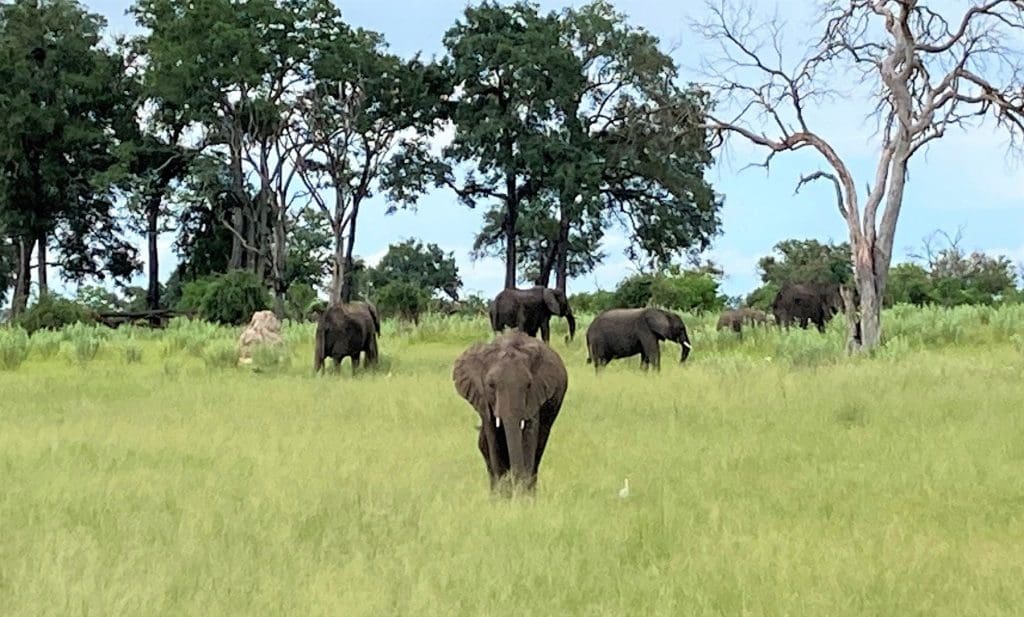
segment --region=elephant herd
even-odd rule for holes
[[[472,345],[454,361],[452,374],[455,390],[480,415],[478,446],[489,474],[492,491],[508,476],[532,492],[552,425],[559,413],[568,385],[568,374],[562,358],[549,346],[551,316],[565,317],[569,328],[568,341],[575,337],[576,321],[564,292],[541,286],[526,289],[505,289],[488,306],[491,329],[498,334],[493,340]],[[660,341],[670,340],[680,345],[680,363],[685,362],[692,348],[683,319],[677,314],[656,307],[609,309],[598,314],[586,330],[588,361],[598,371],[612,360],[640,355],[642,367],[660,369]],[[316,328],[314,370],[319,373],[328,357],[338,364],[346,357],[351,358],[354,373],[363,354],[365,366],[378,363],[379,314],[372,303],[354,302],[329,306],[319,318]],[[838,292],[815,285],[793,285],[782,288],[774,300],[773,313],[777,323],[786,327],[795,322],[805,329],[810,321],[823,331],[825,322],[839,310]],[[744,324],[768,323],[766,314],[752,309],[735,309],[722,314],[717,327],[740,331]]]

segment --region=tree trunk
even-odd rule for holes
[[[550,248],[543,257],[542,261],[539,265],[539,272],[533,284],[546,287],[549,285],[557,254],[557,240],[552,242]]]
[[[556,244],[556,263],[555,267],[556,277],[556,289],[565,293],[567,288],[567,263],[569,243],[569,232],[570,222],[564,207],[560,220],[559,234]]]
[[[271,269],[275,294],[275,302],[274,311],[278,319],[284,319],[286,315],[286,301],[287,287],[284,278],[287,263],[287,224],[285,212],[275,207],[274,209],[276,213],[273,219],[272,237],[272,260]]]
[[[11,316],[15,317],[22,313],[27,308],[31,279],[31,257],[34,246],[34,240],[30,242],[23,237],[18,239],[18,250],[16,268],[16,276],[11,308]]]
[[[235,232],[232,236],[232,248],[229,269],[242,269],[246,267],[246,252],[242,239],[238,236],[246,237],[244,207],[248,200],[248,196],[244,184],[244,176],[242,166],[241,142],[233,136],[231,145],[229,162],[233,194],[235,198],[231,215],[231,225]]]
[[[37,239],[37,259],[39,294],[41,296],[49,293],[48,285],[47,262],[47,239],[45,233],[40,233]]]
[[[341,303],[343,282],[345,275],[345,247],[344,243],[343,232],[335,229],[334,248],[332,259],[332,276],[330,292],[329,304]]]
[[[344,265],[341,280],[341,288],[340,297],[342,302],[346,303],[351,302],[354,290],[354,261],[353,257],[356,234],[356,228],[359,209],[359,203],[357,201],[353,203],[353,211],[350,218],[348,236],[344,254]]]
[[[518,216],[518,199],[515,174],[509,173],[506,179],[507,195],[504,227],[506,247],[506,267],[504,289],[514,289],[516,284],[517,262],[516,229]]]
[[[160,309],[159,259],[158,252],[158,220],[162,196],[161,192],[150,196],[146,212],[148,263],[147,307],[151,310]]]

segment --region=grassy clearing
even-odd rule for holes
[[[598,379],[587,365],[583,340],[563,343],[564,323],[554,329],[553,344],[570,368],[569,396],[553,431],[535,500],[493,501],[476,443],[476,416],[451,388],[450,364],[468,343],[488,336],[482,322],[427,322],[417,331],[385,326],[382,370],[375,374],[311,378],[311,326],[289,327],[290,358],[259,371],[231,368],[223,351],[237,332],[192,323],[163,332],[81,330],[35,337],[18,367],[0,372],[0,610],[2,615],[671,615],[1018,615],[1024,600],[1024,387],[1024,316],[1016,309],[966,309],[951,313],[916,311],[890,315],[891,346],[874,359],[842,358],[841,323],[828,332],[752,333],[741,342],[712,330],[713,319],[690,320],[695,352],[684,368],[665,360],[661,375],[642,374],[635,361],[614,363]],[[632,488],[628,500],[616,496],[626,476]]]

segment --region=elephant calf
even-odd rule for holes
[[[500,480],[510,472],[514,482],[523,482],[529,492],[534,490],[541,460],[551,428],[560,410],[568,385],[567,371],[559,355],[544,343],[518,330],[500,335],[491,342],[475,344],[462,353],[454,363],[452,376],[457,393],[472,405],[481,418],[478,445],[490,477],[492,491],[498,488]]]
[[[681,345],[680,363],[685,362],[692,348],[685,325],[679,315],[657,308],[649,308],[610,309],[599,314],[590,325],[586,334],[589,356],[587,362],[595,364],[595,372],[611,360],[640,354],[642,367],[647,368],[652,365],[660,371],[660,340],[671,340]]]
[[[743,325],[746,324],[751,326],[767,324],[768,320],[766,313],[760,310],[747,307],[726,310],[721,314],[716,326],[716,330],[730,329],[737,333],[741,333]]]
[[[377,337],[380,333],[380,321],[375,305],[363,301],[328,306],[318,319],[315,343],[314,371],[318,373],[322,370],[326,358],[331,358],[337,367],[345,357],[350,357],[352,362],[352,371],[354,375],[359,364],[361,354],[365,354],[364,365],[376,365],[378,361]]]

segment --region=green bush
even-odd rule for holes
[[[238,360],[238,347],[233,341],[219,340],[209,344],[203,352],[202,357],[207,368],[212,369],[226,369],[236,367]]]
[[[25,330],[30,335],[41,330],[58,330],[66,326],[77,323],[91,323],[95,321],[90,311],[84,307],[72,301],[53,294],[43,294],[38,301],[17,318],[16,324]]]
[[[726,298],[718,292],[719,283],[708,274],[695,272],[683,272],[676,276],[662,276],[655,278],[651,287],[651,303],[655,305],[678,311],[695,311],[699,312],[719,310],[724,307]]]
[[[581,292],[570,296],[569,302],[575,314],[596,314],[614,307],[616,297],[614,292],[603,290],[597,290],[593,292]]]
[[[28,355],[30,348],[29,336],[22,328],[0,328],[0,370],[15,370],[24,362]]]
[[[228,325],[241,325],[248,322],[254,312],[269,309],[271,302],[270,294],[260,279],[253,273],[241,270],[236,270],[217,277],[210,281],[199,302],[200,315],[207,321]]]
[[[293,282],[288,288],[286,292],[286,304],[285,309],[286,317],[294,321],[307,321],[310,317],[309,309],[318,299],[316,292],[312,285],[302,282]]]
[[[397,317],[404,320],[418,322],[420,315],[426,307],[429,301],[429,297],[422,289],[411,283],[403,281],[393,281],[380,289],[375,299],[375,303],[382,317]]]

